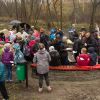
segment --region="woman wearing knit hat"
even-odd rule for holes
[[[51,57],[50,66],[57,66],[61,65],[60,56],[58,51],[56,50],[55,50],[54,46],[50,46],[49,48],[49,52]]]

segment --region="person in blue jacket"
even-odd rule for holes
[[[54,28],[53,27],[50,31],[50,35],[49,36],[50,40],[57,38],[56,37],[56,29]]]
[[[92,66],[96,65],[97,61],[97,53],[95,52],[95,48],[93,47],[89,47],[88,49],[88,53],[90,57],[90,61],[89,65]]]
[[[8,100],[9,98],[5,85],[5,68],[4,64],[0,61],[0,91],[3,97],[3,100]]]

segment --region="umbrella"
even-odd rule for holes
[[[22,22],[18,20],[12,20],[10,23],[10,25],[14,25],[19,24]]]
[[[20,23],[20,27],[23,28],[24,28],[26,24],[26,28],[29,29],[32,27],[28,24],[26,23]]]

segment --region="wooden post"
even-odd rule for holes
[[[28,87],[28,66],[26,61],[25,66],[25,74],[26,84],[27,89]]]

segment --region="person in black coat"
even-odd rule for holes
[[[66,47],[64,43],[63,42],[60,46],[60,51],[59,51],[61,63],[61,65],[68,65],[69,63],[68,57],[68,53],[66,49]]]
[[[95,48],[97,44],[96,43],[96,39],[95,41],[94,36],[93,38],[89,32],[87,34],[86,32],[85,38],[86,36],[84,46],[88,49],[90,47],[94,47]]]
[[[78,39],[74,42],[73,47],[73,51],[75,59],[76,59],[76,58],[79,54],[80,52],[81,54],[81,50],[84,46],[85,37],[84,37],[83,33],[81,33]]]
[[[51,57],[50,66],[57,66],[61,65],[60,56],[58,51],[56,50],[55,50],[54,46],[50,46],[49,48],[49,52]]]

